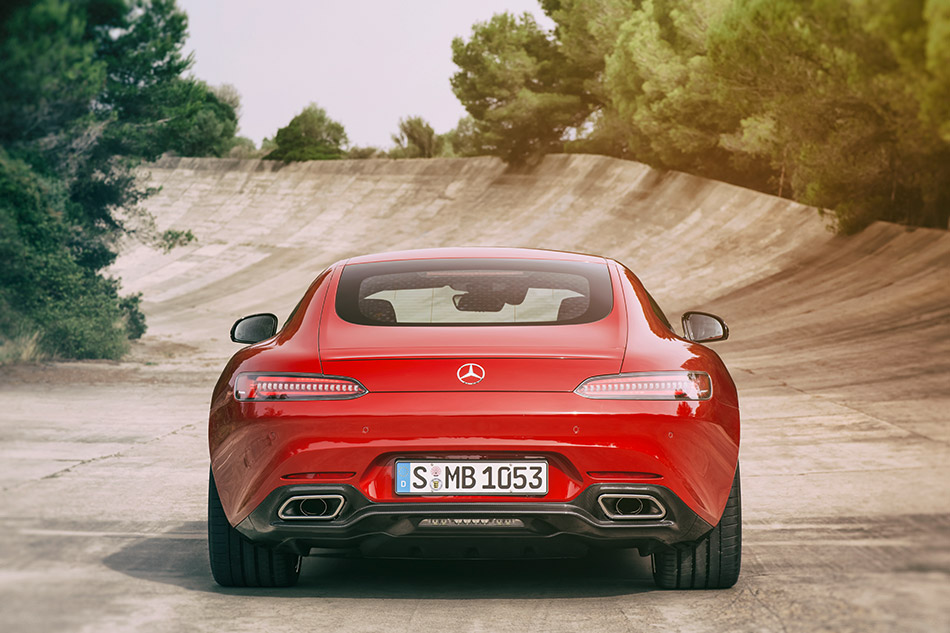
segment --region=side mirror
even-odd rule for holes
[[[729,335],[729,330],[726,324],[720,317],[707,313],[690,311],[683,314],[682,319],[682,324],[685,338],[695,342],[708,342],[726,340]]]
[[[236,321],[231,329],[230,337],[233,342],[239,343],[250,344],[257,343],[273,336],[277,333],[278,319],[275,315],[268,313],[262,313],[244,317]]]

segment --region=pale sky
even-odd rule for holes
[[[271,137],[312,101],[318,103],[333,118],[344,125],[351,145],[372,145],[388,149],[400,117],[421,115],[441,134],[453,128],[466,113],[451,91],[449,80],[457,69],[451,60],[451,40],[456,36],[470,37],[472,24],[488,20],[495,12],[532,13],[546,29],[554,25],[542,12],[538,0],[265,0],[178,0],[178,4],[189,16],[189,35],[184,52],[194,52],[196,62],[191,72],[212,85],[232,83],[242,96],[242,114],[238,134],[252,138],[259,146],[262,137]]]

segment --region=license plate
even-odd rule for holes
[[[542,460],[501,461],[466,460],[462,461],[397,461],[395,467],[395,493],[406,495],[480,495],[484,496],[501,495],[543,495],[547,493],[548,483],[548,463]]]

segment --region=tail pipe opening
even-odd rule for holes
[[[330,520],[339,515],[345,504],[345,498],[341,495],[297,495],[289,498],[283,503],[277,513],[279,518],[285,520]]]
[[[666,509],[658,499],[650,495],[644,494],[630,494],[616,493],[614,494],[603,494],[598,497],[598,503],[606,516],[614,520],[657,520],[666,516]]]

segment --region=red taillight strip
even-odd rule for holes
[[[593,377],[582,382],[574,391],[581,396],[594,399],[675,400],[708,400],[712,393],[712,385],[709,375],[704,372],[678,371],[670,372],[641,372]]]
[[[271,373],[241,373],[235,381],[234,398],[240,401],[295,400],[337,400],[357,398],[369,392],[357,381],[351,378],[313,374]]]
[[[597,479],[623,480],[638,479],[659,479],[663,477],[657,473],[639,472],[615,471],[589,471],[587,474],[591,477]]]
[[[340,480],[352,478],[355,474],[355,472],[310,472],[308,473],[296,473],[284,475],[280,478],[288,480]]]

